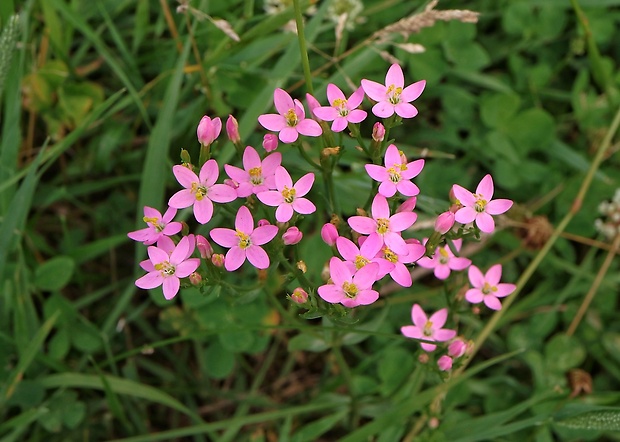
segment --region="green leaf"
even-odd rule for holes
[[[68,353],[70,349],[70,341],[69,328],[63,327],[58,330],[50,340],[48,344],[48,356],[54,359],[59,361],[63,360]]]
[[[576,337],[560,333],[551,338],[545,349],[545,357],[547,365],[550,369],[563,373],[582,364],[585,359],[586,355],[585,349]]]
[[[291,439],[291,442],[310,442],[318,440],[319,437],[334,427],[338,423],[346,417],[347,413],[346,411],[342,411],[317,420],[306,425],[299,429]]]
[[[225,348],[223,345],[216,341],[209,345],[204,353],[204,363],[207,374],[212,378],[217,379],[223,379],[227,377],[232,373],[235,363],[235,357],[233,353]]]
[[[404,381],[409,376],[413,369],[415,361],[412,353],[400,347],[384,349],[383,355],[378,364],[378,375],[381,382],[381,391],[384,396],[388,396],[394,392]]]
[[[38,406],[43,401],[45,393],[45,389],[39,382],[32,380],[23,380],[18,385],[15,392],[7,402],[7,405],[18,406],[25,410],[26,409]]]
[[[70,280],[73,274],[75,266],[75,263],[72,258],[65,256],[57,256],[47,261],[38,267],[35,271],[35,278],[34,283],[39,289],[47,291],[54,291],[59,290],[65,286]]]
[[[520,97],[515,94],[509,94],[505,93],[497,94],[487,94],[483,96],[480,106],[481,118],[484,124],[491,128],[496,128],[505,125],[510,124],[510,121],[516,113],[520,105],[521,101]]]
[[[608,431],[620,431],[620,408],[614,408],[612,409],[604,409],[586,412],[562,420],[556,421],[556,424],[573,429],[587,430]]]
[[[545,151],[555,137],[555,124],[552,116],[542,109],[536,108],[531,108],[516,115],[505,129],[506,132],[513,142],[518,150],[524,154],[534,150]]]
[[[247,351],[253,346],[254,340],[254,336],[253,332],[246,330],[240,329],[238,330],[229,330],[218,334],[219,340],[223,347],[232,352],[237,353]]]
[[[310,334],[302,333],[289,340],[288,345],[288,351],[302,351],[321,352],[326,350],[331,347],[331,344],[325,341],[324,339]]]

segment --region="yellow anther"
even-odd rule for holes
[[[401,179],[400,171],[397,171],[394,167],[390,167],[387,171],[390,181],[392,181],[394,183],[398,183]]]
[[[254,167],[256,168],[251,168],[248,172],[250,176],[250,181],[255,185],[259,185],[263,183],[262,168],[260,167]]]
[[[388,232],[389,230],[389,220],[384,218],[381,218],[377,219],[377,232],[382,235]]]
[[[480,198],[478,198],[475,203],[474,209],[478,212],[484,212],[486,206],[488,202],[484,199]]]
[[[239,239],[239,246],[241,249],[245,249],[249,247],[251,245],[251,241],[249,236],[245,233],[238,230],[237,229],[236,234],[236,235]]]
[[[361,255],[357,255],[355,259],[355,265],[357,270],[358,270],[363,267],[371,261]]]
[[[288,110],[284,116],[286,120],[288,126],[292,127],[296,126],[298,122],[298,118],[294,110],[292,108]]]
[[[432,331],[433,324],[431,321],[427,321],[424,327],[423,332],[424,336],[432,336],[433,332]]]
[[[342,287],[344,291],[346,296],[350,298],[354,298],[358,294],[358,290],[357,286],[353,283],[347,282],[345,280]]]
[[[195,197],[197,201],[201,201],[207,193],[208,189],[198,183],[194,182],[193,184],[192,182],[191,193],[195,193]]]
[[[482,289],[481,290],[483,294],[487,295],[492,292],[495,292],[499,289],[495,286],[492,286],[487,282],[486,281]]]
[[[393,263],[399,262],[398,261],[398,257],[392,250],[387,247],[384,247],[382,251],[383,251],[384,260],[385,259]]]
[[[287,186],[285,186],[281,193],[286,203],[291,203],[295,200],[296,191],[294,188],[290,188]]]

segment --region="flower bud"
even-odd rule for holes
[[[193,285],[199,285],[202,281],[202,277],[199,273],[195,272],[194,272],[189,275],[189,277],[190,283]]]
[[[453,342],[449,344],[448,349],[448,353],[451,357],[456,358],[458,358],[464,355],[467,349],[467,344],[462,340],[457,338]]]
[[[396,210],[396,213],[407,212],[411,212],[415,209],[417,201],[417,197],[413,196],[404,201]]]
[[[308,106],[310,115],[314,120],[321,121],[321,119],[320,119],[314,115],[314,109],[315,109],[322,106],[321,105],[319,101],[312,95],[308,93],[306,95],[306,99]]]
[[[225,262],[225,258],[223,254],[213,254],[211,258],[212,263],[217,267],[223,267]]]
[[[429,357],[428,353],[424,352],[418,356],[418,361],[422,364],[427,364],[429,361],[430,357]]]
[[[207,146],[213,143],[213,142],[219,135],[221,131],[221,121],[219,117],[212,119],[205,115],[201,119],[197,128],[197,137],[199,142],[203,145]]]
[[[270,225],[270,222],[266,219],[261,219],[257,222],[257,226],[260,227]]]
[[[282,239],[285,245],[292,245],[296,244],[300,242],[303,236],[302,232],[296,227],[294,226],[286,230],[286,232],[282,235]]]
[[[302,288],[301,287],[297,287],[290,296],[291,299],[298,304],[304,304],[306,303],[308,299],[308,295],[306,291]]]
[[[230,114],[226,123],[226,130],[228,137],[232,143],[236,144],[241,142],[241,140],[238,128],[238,123],[236,119]]]
[[[189,164],[191,164],[191,157],[189,153],[186,149],[181,149],[181,153],[180,156],[182,163]]]
[[[446,211],[438,216],[435,222],[435,230],[441,234],[446,234],[453,226],[455,222],[455,214],[450,211]]]
[[[334,246],[339,235],[337,229],[334,225],[330,223],[325,223],[321,229],[321,237],[325,243],[330,246]]]
[[[378,122],[376,122],[373,127],[372,136],[372,137],[375,142],[381,142],[384,140],[385,134],[385,128],[382,123]]]
[[[305,274],[307,271],[307,267],[306,263],[302,260],[301,260],[296,263],[296,267],[303,273]]]
[[[438,366],[441,371],[447,371],[451,370],[453,361],[451,357],[446,355],[444,355],[439,358],[437,362]]]
[[[204,236],[200,235],[196,235],[196,246],[200,254],[201,258],[208,259],[212,257],[213,251],[212,247],[208,241]]]
[[[266,134],[264,137],[262,144],[263,148],[268,152],[271,152],[276,150],[278,146],[278,139],[277,135],[273,134]]]

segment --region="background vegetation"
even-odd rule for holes
[[[161,208],[177,186],[170,171],[182,148],[196,150],[195,128],[201,116],[237,116],[244,142],[259,147],[264,132],[257,129],[256,117],[271,108],[273,88],[284,87],[299,98],[305,92],[297,36],[282,29],[293,17],[292,7],[268,16],[262,0],[192,1],[177,12],[178,3],[164,0],[1,1],[0,20],[6,44],[0,45],[0,434],[1,440],[195,440],[199,441],[428,440],[618,440],[620,394],[620,317],[617,313],[619,274],[618,239],[611,241],[596,233],[597,207],[620,187],[617,132],[620,78],[620,2],[613,0],[546,0],[475,0],[466,6],[481,13],[478,24],[444,21],[405,37],[392,34],[386,42],[371,39],[381,29],[424,8],[422,1],[366,0],[356,20],[340,34],[332,17],[335,1],[319,1],[306,17],[306,34],[316,98],[324,102],[326,83],[359,84],[360,78],[382,79],[393,56],[403,64],[408,80],[427,79],[427,89],[416,103],[421,114],[392,134],[412,156],[426,154],[430,159],[418,179],[420,220],[429,219],[445,201],[452,182],[471,188],[487,171],[493,174],[499,193],[519,203],[497,234],[472,251],[480,268],[502,262],[506,281],[519,281],[521,290],[500,315],[463,313],[461,333],[483,344],[465,371],[442,377],[431,365],[418,364],[419,346],[399,335],[414,301],[432,308],[444,306],[443,287],[422,271],[411,289],[395,291],[362,314],[351,329],[322,320],[301,320],[272,271],[264,287],[230,296],[225,287],[205,293],[185,288],[174,302],[165,302],[160,290],[141,292],[133,284],[144,249],[125,237],[141,220],[143,204]],[[347,213],[353,213],[356,193],[369,185],[360,178],[361,162],[347,157],[348,165],[335,180]],[[318,277],[329,251],[322,254],[317,230],[304,238],[304,255],[311,277]],[[233,161],[234,149],[222,136],[216,149],[219,162]],[[10,17],[17,11],[16,44],[11,52]],[[227,20],[241,40],[232,39],[215,19]],[[436,9],[462,8],[462,2],[445,0]],[[423,44],[425,52],[413,54],[407,43]],[[255,275],[248,268],[241,279],[252,285]]]

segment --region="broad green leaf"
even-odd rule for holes
[[[325,341],[324,339],[310,334],[302,333],[298,335],[293,337],[288,343],[288,351],[302,351],[321,352],[326,350],[331,347],[331,344]]]
[[[577,415],[556,421],[556,424],[573,429],[586,430],[607,431],[620,432],[620,408],[614,408],[612,409],[601,409],[578,414]]]
[[[57,256],[47,261],[38,267],[35,272],[35,277],[34,284],[40,289],[46,291],[54,291],[59,290],[65,286],[70,280],[73,274],[75,266],[75,263],[72,258],[65,256]]]
[[[210,344],[204,353],[204,365],[209,377],[216,379],[223,379],[227,377],[231,374],[235,364],[235,358],[234,354],[223,346],[223,345],[216,341]]]
[[[520,105],[521,101],[520,97],[515,94],[496,94],[487,94],[483,96],[480,106],[481,117],[484,124],[491,128],[497,128],[501,126],[510,124]]]
[[[545,347],[545,355],[547,366],[551,369],[562,373],[566,372],[570,369],[580,366],[586,356],[586,351],[578,338],[561,333],[554,336]]]

